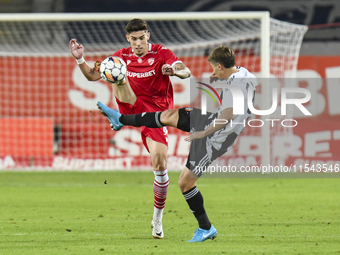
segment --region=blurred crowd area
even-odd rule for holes
[[[81,12],[178,12],[195,11],[199,12],[208,11],[269,11],[272,18],[299,24],[304,24],[309,26],[309,30],[304,38],[304,43],[301,50],[301,54],[325,55],[340,54],[340,50],[337,44],[340,40],[340,0],[259,0],[255,1],[245,0],[174,0],[170,1],[160,0],[145,0],[141,1],[131,0],[31,0],[0,0],[0,13],[41,13],[64,12],[68,13]]]

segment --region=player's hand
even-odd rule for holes
[[[197,139],[201,139],[205,137],[204,132],[202,131],[196,131],[198,132],[194,132],[189,135],[189,136],[184,139],[185,141],[190,142]]]
[[[127,81],[127,79],[125,78],[120,81],[113,81],[107,78],[102,77],[103,80],[112,84],[115,84],[119,86],[125,85]]]
[[[70,50],[72,55],[75,59],[79,59],[83,57],[84,52],[84,48],[83,45],[79,44],[78,44],[76,39],[71,39],[70,42]]]
[[[219,80],[218,76],[214,73],[210,75],[210,83],[214,83],[212,82]]]
[[[125,85],[127,81],[127,79],[125,78],[120,81],[116,81],[115,83],[120,86],[123,85]]]
[[[100,71],[101,61],[96,61],[94,65],[95,70],[99,73],[100,73]]]
[[[176,74],[174,73],[176,73],[174,68],[168,64],[164,64],[162,67],[162,73],[163,75],[172,76]]]

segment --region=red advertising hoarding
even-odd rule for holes
[[[110,84],[103,81],[88,82],[81,73],[72,57],[2,57],[0,63],[0,123],[8,123],[8,119],[20,119],[21,123],[1,125],[0,169],[23,168],[29,167],[73,170],[77,169],[90,170],[135,169],[151,168],[150,158],[141,141],[139,129],[125,127],[119,132],[112,131],[109,124],[96,107],[97,101],[101,101],[111,107],[116,108],[114,97]],[[312,99],[306,107],[311,111],[312,116],[294,116],[298,123],[290,135],[292,139],[285,140],[279,137],[273,137],[272,143],[286,152],[284,164],[298,164],[306,162],[340,162],[340,100],[336,99],[340,92],[340,74],[340,57],[318,56],[302,56],[299,60],[297,76],[300,87],[304,87],[311,91]],[[258,165],[261,159],[261,139],[245,132],[237,141],[229,155],[225,160],[225,164],[239,164]],[[180,169],[185,165],[189,144],[183,140],[187,133],[169,127],[168,169]],[[175,91],[175,109],[188,105],[193,98],[188,97],[188,87],[185,80],[173,80]],[[185,61],[196,77],[210,73],[210,67],[205,59],[187,58]],[[38,136],[33,139],[28,135],[32,130],[27,123],[38,119],[38,131],[44,137]],[[39,131],[47,118],[54,125],[52,130]],[[4,143],[4,134],[13,129],[9,137],[14,141],[9,145]],[[14,153],[14,147],[22,146],[21,153]],[[27,132],[26,136],[20,138],[17,132]],[[87,58],[89,63],[98,59]],[[311,85],[316,79],[320,84]],[[251,72],[259,72],[255,69]]]

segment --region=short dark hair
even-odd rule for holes
[[[219,64],[223,65],[226,68],[230,68],[234,66],[235,66],[235,58],[234,51],[230,48],[226,46],[220,46],[218,47],[213,49],[207,60],[213,64],[221,63]]]
[[[132,19],[127,25],[126,27],[126,31],[129,35],[132,31],[133,32],[144,30],[148,30],[147,24],[144,20],[135,18],[136,19]]]

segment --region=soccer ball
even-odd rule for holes
[[[125,77],[127,69],[127,67],[125,63],[121,58],[114,56],[109,56],[111,57],[107,57],[104,61],[103,60],[100,66],[100,73],[103,79],[109,82],[114,83],[118,83],[122,81]]]

